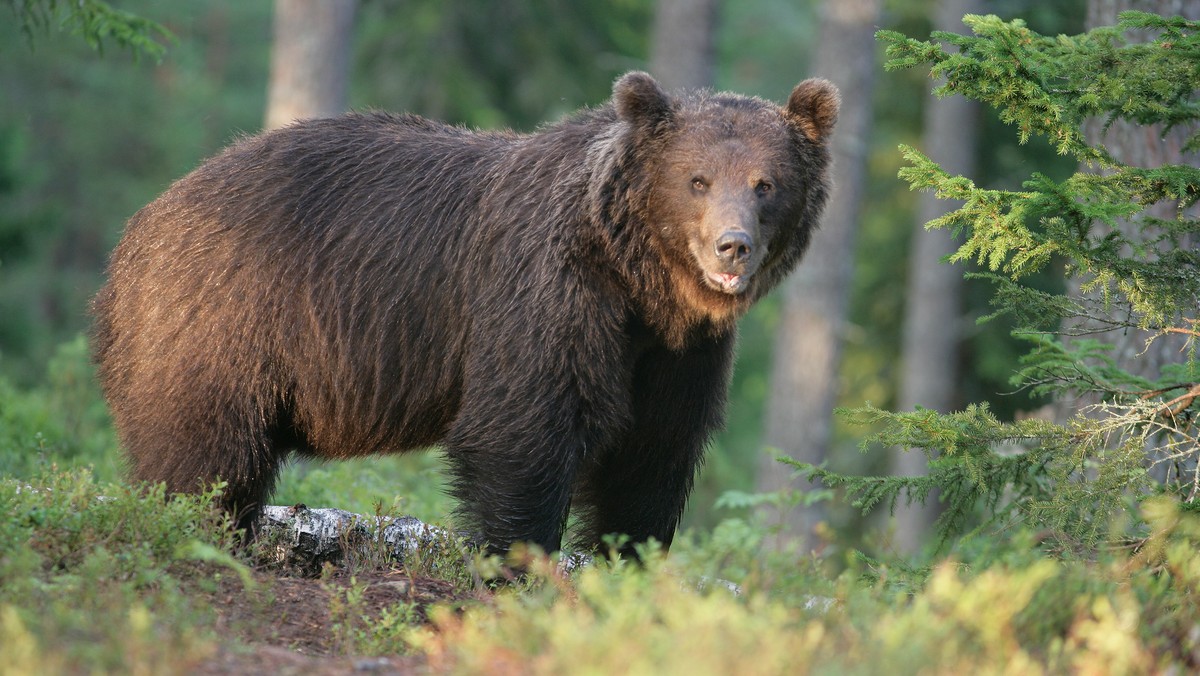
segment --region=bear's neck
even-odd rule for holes
[[[632,268],[624,271],[634,310],[643,324],[669,349],[680,350],[698,340],[709,340],[727,335],[735,331],[737,322],[752,303],[749,292],[743,297],[730,297],[701,287],[697,281],[698,274],[688,268],[685,263],[669,260],[667,256],[654,255],[652,245],[640,261],[631,260]]]

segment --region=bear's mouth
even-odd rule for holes
[[[709,286],[716,290],[733,295],[738,295],[745,291],[751,281],[749,275],[740,275],[731,273],[715,272],[706,272],[705,279]]]

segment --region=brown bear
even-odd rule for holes
[[[132,217],[109,265],[109,280],[93,301],[95,359],[134,479],[164,483],[170,492],[191,492],[225,480],[224,504],[249,531],[290,453],[329,460],[441,445],[449,464],[461,526],[495,552],[522,541],[557,550],[572,506],[581,520],[580,544],[594,548],[605,534],[624,534],[631,545],[653,538],[669,547],[710,436],[722,423],[738,318],[798,264],[827,198],[830,134],[840,106],[836,87],[815,78],[798,84],[783,108],[758,98],[704,91],[668,95],[648,74],[633,71],[616,81],[611,102],[528,134],[472,131],[411,116],[374,113],[306,121],[238,141],[179,181]]]

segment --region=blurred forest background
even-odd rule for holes
[[[748,0],[733,2],[664,0],[560,1],[363,0],[351,23],[347,86],[349,107],[403,110],[475,127],[527,130],[608,98],[613,79],[628,69],[649,69],[670,86],[711,86],[780,101],[806,76],[830,77],[843,88],[843,118],[838,130],[839,186],[823,231],[792,283],[763,302],[744,321],[726,432],[714,443],[685,524],[707,529],[728,513],[714,506],[722,493],[778,489],[792,474],[772,458],[781,451],[849,473],[890,472],[887,454],[860,454],[857,441],[867,433],[832,416],[834,404],[908,410],[917,405],[946,410],[986,401],[1002,420],[1042,406],[1008,385],[1018,352],[1002,319],[978,326],[974,319],[989,312],[984,282],[962,281],[963,267],[932,263],[952,251],[920,227],[947,205],[930,207],[899,178],[901,142],[920,148],[953,172],[968,172],[980,186],[1014,189],[1034,168],[1056,179],[1074,172],[1076,164],[1037,139],[1022,147],[992,112],[963,104],[932,117],[931,81],[917,70],[884,73],[882,49],[872,36],[881,27],[923,37],[936,28],[961,32],[965,12],[1023,19],[1042,35],[1083,31],[1084,0]],[[31,458],[41,445],[92,445],[103,451],[78,450],[104,476],[119,473],[116,447],[91,384],[85,342],[88,300],[101,283],[104,265],[126,219],[176,179],[240,135],[263,129],[271,74],[273,6],[264,2],[123,0],[118,7],[166,26],[174,35],[160,61],[104,43],[102,54],[55,26],[26,26],[0,10],[0,425],[67,429],[62,440],[41,436],[27,442]],[[855,541],[871,530],[905,532],[881,521],[865,525],[856,510],[815,511],[793,530],[810,538],[829,529]],[[344,470],[299,467],[276,500],[354,508],[339,491],[303,492],[329,482],[303,480],[314,473]],[[22,405],[41,395],[62,420],[38,422]],[[391,499],[387,480],[356,482],[377,500]],[[928,298],[951,314],[931,317],[914,300]],[[6,473],[21,473],[24,459],[0,467]],[[933,347],[932,360],[909,352],[923,346]],[[941,280],[917,274],[945,268]]]

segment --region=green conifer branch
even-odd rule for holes
[[[112,40],[120,47],[128,50],[137,58],[144,54],[160,62],[166,51],[166,44],[174,40],[172,33],[161,24],[113,7],[102,0],[7,0],[25,35],[32,41],[35,29],[45,31],[55,24],[60,29],[82,37],[89,46],[98,52],[102,52],[106,40]]]
[[[1168,492],[1187,502],[1200,502],[1200,445],[1195,420],[1200,413],[1200,370],[1195,353],[1200,331],[1200,222],[1191,213],[1200,198],[1200,166],[1125,166],[1082,132],[1091,118],[1109,126],[1119,120],[1164,131],[1200,120],[1200,23],[1130,11],[1114,26],[1075,36],[1041,37],[1019,21],[1004,22],[993,16],[965,16],[971,35],[936,32],[925,42],[884,30],[877,35],[887,46],[888,70],[929,65],[931,77],[945,80],[933,91],[940,96],[960,94],[992,105],[1025,143],[1032,134],[1047,138],[1061,152],[1100,171],[1080,171],[1062,181],[1034,173],[1018,191],[985,189],[966,177],[952,176],[915,148],[900,147],[907,164],[899,174],[913,188],[962,202],[960,207],[925,226],[948,229],[963,241],[949,262],[975,262],[987,271],[967,274],[994,282],[993,313],[981,321],[1008,314],[1030,346],[1011,382],[1035,395],[1080,401],[1076,414],[1062,424],[1034,418],[1004,423],[982,404],[946,415],[923,409],[895,414],[869,406],[838,412],[849,421],[873,429],[863,448],[899,447],[926,452],[932,461],[925,477],[849,477],[811,466],[800,466],[807,475],[843,492],[862,510],[896,506],[898,499],[924,501],[937,494],[945,510],[937,525],[942,538],[976,527],[1005,527],[1022,522],[1045,529],[1070,552],[1106,537],[1112,517],[1151,493]],[[1152,331],[1150,341],[1183,336],[1180,362],[1164,365],[1157,376],[1134,375],[1113,354],[1109,345],[1086,335],[1115,329]],[[1079,278],[1085,295],[1069,297],[1032,288],[1024,282],[1030,275],[1058,267]],[[1126,31],[1150,33],[1148,42],[1129,42]],[[1189,147],[1200,148],[1200,132],[1188,136]]]
[[[1144,125],[1161,124],[1165,130],[1198,118],[1194,84],[1200,75],[1200,41],[1197,35],[1197,23],[1179,18],[1152,20],[1153,15],[1133,12],[1122,14],[1119,27],[1097,29],[1083,35],[1048,37],[1035,33],[1019,20],[1005,22],[995,16],[969,15],[963,18],[974,37],[935,31],[929,41],[914,40],[893,31],[879,31],[876,36],[886,44],[887,70],[930,65],[930,78],[945,80],[933,93],[942,96],[960,94],[995,107],[1004,122],[1017,127],[1019,140],[1024,143],[1033,135],[1045,136],[1060,153],[1108,168],[1116,164],[1105,148],[1088,144],[1081,130],[1085,119],[1102,115],[1108,125],[1119,118]],[[1122,35],[1127,30],[1158,32],[1151,42],[1129,44]],[[1192,135],[1190,144],[1200,144],[1200,135]],[[957,49],[952,53],[937,41]]]

